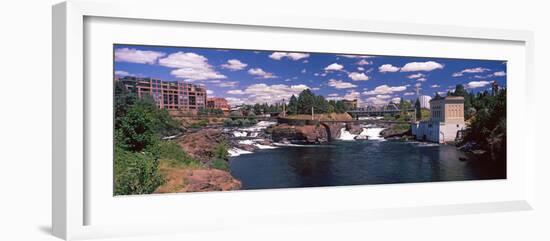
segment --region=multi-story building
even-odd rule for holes
[[[458,136],[460,131],[464,130],[465,126],[464,117],[464,98],[461,96],[451,96],[443,97],[437,96],[430,101],[430,120],[413,123],[411,127],[412,133],[418,140],[422,140],[440,143],[443,143],[451,141],[455,141]]]
[[[351,100],[344,99],[343,101],[342,99],[342,102],[346,108],[346,109],[350,110],[354,110],[357,109],[358,105],[358,101],[357,99]]]
[[[154,100],[159,108],[172,110],[195,111],[202,108],[206,108],[207,100],[206,86],[194,84],[183,81],[163,81],[159,79],[125,76],[123,77],[116,77],[115,80],[122,82],[128,90],[136,94],[141,98],[145,96],[151,96]]]
[[[227,113],[230,111],[230,106],[228,102],[225,98],[214,97],[212,98],[208,98],[207,101],[207,108],[210,109],[219,109]]]
[[[424,95],[422,95],[418,97],[420,103],[420,107],[426,109],[430,109],[430,102],[432,98],[430,96]]]

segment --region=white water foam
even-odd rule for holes
[[[234,157],[239,156],[243,154],[251,154],[252,152],[244,150],[237,148],[232,148],[228,150],[228,153],[230,157]]]
[[[385,129],[383,128],[376,128],[372,127],[374,128],[363,128],[363,130],[360,134],[360,135],[369,137],[368,138],[368,140],[381,140],[385,139],[379,134]]]
[[[355,140],[355,137],[358,135],[351,134],[348,130],[347,132],[346,128],[341,128],[340,132],[340,136],[337,138],[338,140],[351,141]]]
[[[255,146],[259,149],[274,149],[278,148],[276,146],[272,146],[259,144],[254,144],[254,146]]]
[[[245,131],[233,131],[233,136],[236,137],[245,137],[249,134]]]

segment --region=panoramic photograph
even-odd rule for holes
[[[347,53],[300,52],[284,50],[258,50],[113,44],[113,60],[114,166],[114,195],[130,195],[313,187],[506,179],[506,116],[507,64],[505,60],[459,59],[424,56],[389,56]]]

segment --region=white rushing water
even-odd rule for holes
[[[338,140],[351,141],[358,139],[379,140],[383,140],[383,137],[379,136],[382,130],[383,132],[384,128],[372,127],[368,126],[370,127],[364,127],[359,135],[353,134],[348,131],[344,128],[342,128],[340,132],[340,136],[337,138]]]
[[[340,132],[340,136],[336,139],[347,141],[353,141],[357,135],[355,135],[346,130],[346,128],[341,128]]]
[[[369,127],[371,128],[363,128],[363,131],[359,134],[368,137],[368,140],[381,140],[384,138],[380,136],[380,133],[385,129],[383,128]]]
[[[233,136],[236,137],[245,137],[249,134],[247,132],[243,131],[233,131]]]
[[[252,152],[244,150],[237,148],[232,148],[228,150],[228,153],[230,157],[241,156],[239,155],[246,154],[251,154]]]

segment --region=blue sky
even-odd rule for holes
[[[296,95],[307,88],[330,99],[358,99],[361,105],[382,105],[392,101],[397,101],[401,98],[412,100],[416,98],[415,89],[419,86],[421,94],[433,96],[437,92],[453,91],[455,84],[462,84],[470,91],[478,92],[489,89],[491,81],[496,81],[501,86],[506,86],[506,62],[501,60],[476,60],[421,57],[380,56],[272,51],[210,49],[202,48],[125,45],[116,44],[114,48],[114,73],[121,76],[128,75],[158,78],[167,81],[183,80],[207,86],[209,96],[224,97],[233,105],[245,103],[275,103],[289,98],[292,94]]]

